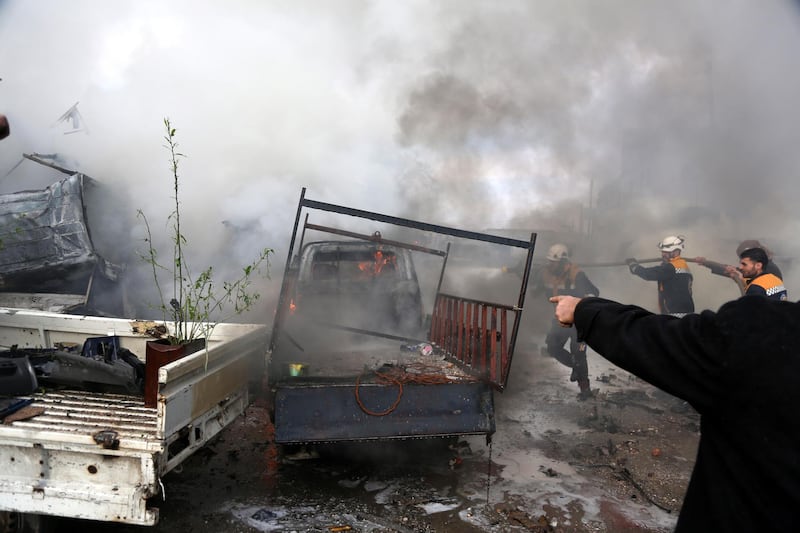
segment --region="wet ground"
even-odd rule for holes
[[[430,532],[434,531],[473,532],[665,532],[673,530],[694,460],[699,432],[699,418],[689,406],[615,368],[590,351],[589,361],[596,397],[584,402],[576,400],[577,387],[567,380],[568,370],[533,347],[518,351],[508,390],[496,396],[497,430],[489,446],[482,436],[447,442],[422,440],[314,450],[289,459],[279,454],[272,441],[265,407],[257,403],[211,443],[162,480],[166,490],[159,524],[152,528],[93,523],[60,523],[57,530],[182,533],[189,531],[220,532]]]

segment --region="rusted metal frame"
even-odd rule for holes
[[[336,228],[314,224],[306,222],[304,228],[335,234],[378,243],[391,245],[397,247],[426,253],[442,257],[446,256],[447,252],[440,250],[424,247],[419,245],[386,239],[372,235],[362,234]]]
[[[484,305],[495,307],[499,309],[504,309],[512,311],[518,310],[514,306],[492,302],[490,302],[474,299],[467,298],[446,293],[440,293],[440,296],[456,300],[459,300],[475,304]]]
[[[442,348],[446,350],[448,319],[449,321],[448,311],[449,301],[446,299],[440,299],[437,312],[439,316],[437,329],[438,331],[437,342]]]
[[[521,321],[521,310],[524,309],[524,303],[530,276],[530,271],[532,263],[537,234],[532,232],[528,247],[528,251],[517,305],[517,309],[514,310],[515,316],[510,339],[508,356],[505,375],[501,383],[497,384],[499,389],[504,390],[507,384],[508,374],[512,361]]]
[[[450,359],[454,359],[469,367],[473,367],[474,345],[470,325],[473,304],[457,298],[447,297],[440,297],[437,301],[437,312],[440,316],[437,319],[431,340],[439,345]]]
[[[296,237],[302,211],[306,189],[304,187],[301,191],[300,201],[297,208],[296,215],[285,264],[284,275],[274,320],[272,333],[269,346],[269,352],[273,351],[281,332],[282,324],[288,309],[288,305],[286,300],[289,290],[290,281],[289,283],[291,265],[295,244]]]
[[[472,367],[474,360],[474,351],[473,336],[471,333],[471,326],[473,311],[475,304],[466,301],[467,307],[465,321],[465,352],[464,363]]]
[[[501,316],[501,341],[500,345],[501,349],[501,380],[504,384],[507,379],[509,370],[508,363],[508,357],[509,355],[507,339],[508,327],[508,312],[504,311]]]
[[[434,320],[432,324],[431,339],[443,349],[449,358],[456,360],[482,375],[496,387],[502,388],[508,376],[509,357],[510,353],[508,318],[509,312],[513,312],[516,318],[519,314],[519,310],[509,306],[478,301],[445,294],[439,294],[435,306]]]
[[[487,358],[487,340],[486,335],[488,314],[487,305],[480,305],[481,325],[480,333],[481,337],[480,348],[480,367],[482,371],[486,371],[488,363]]]
[[[437,342],[437,338],[441,337],[441,331],[437,332],[434,328],[438,318],[437,314],[441,308],[438,304],[440,301],[440,290],[443,282],[445,270],[447,265],[451,243],[448,242],[446,248],[445,255],[444,255],[436,290],[436,296],[434,302],[433,314],[431,324],[431,328],[429,332],[429,339],[433,342]]]
[[[460,361],[465,362],[465,359],[463,351],[463,337],[465,330],[463,321],[464,315],[463,301],[459,301],[457,305],[458,309],[458,318],[457,329],[456,346],[455,355]]]
[[[489,344],[489,359],[490,363],[489,370],[489,378],[491,382],[496,383],[498,374],[497,369],[497,355],[496,351],[497,343],[497,315],[498,307],[492,306],[489,310],[490,313],[489,318],[489,325],[490,327],[487,335]]]
[[[468,239],[481,241],[527,249],[530,245],[526,241],[448,227],[362,210],[301,198],[300,205],[312,209],[317,209],[361,218],[365,218],[389,224]]]
[[[431,341],[437,344],[441,344],[442,334],[443,315],[442,311],[444,303],[442,299],[437,298],[434,304],[434,309],[432,314],[431,327],[431,331],[429,337]]]
[[[313,321],[314,324],[320,326],[354,333],[370,335],[371,336],[411,343],[418,343],[427,342],[425,340],[409,337],[396,335],[347,326],[325,321]]]
[[[309,214],[306,214],[305,216],[303,228],[301,232],[300,240],[298,245],[297,248],[298,250],[302,251],[305,239],[306,229],[308,225]]]
[[[476,302],[472,302],[474,309],[474,314],[472,323],[471,334],[473,349],[472,351],[473,355],[472,359],[473,367],[480,364],[480,351],[481,339],[479,327],[480,305]]]
[[[448,353],[453,353],[455,346],[455,337],[458,325],[457,308],[457,301],[453,300],[448,300],[448,329],[446,337],[447,341],[446,344]]]
[[[433,307],[431,318],[431,322],[429,334],[429,339],[435,343],[437,338],[438,323],[439,321],[438,314],[436,311],[439,304],[438,300],[434,302]]]
[[[436,299],[433,306],[429,336],[430,342],[437,344],[441,344],[441,329],[442,317],[441,313],[442,303],[439,299]]]
[[[431,333],[430,337],[433,342],[441,345],[443,342],[445,317],[444,312],[445,302],[443,298],[437,298],[434,305],[434,312],[432,318]]]
[[[436,295],[440,294],[440,292],[444,277],[444,273],[446,268],[449,256],[449,252],[452,244],[448,241],[446,248],[445,254],[440,272],[436,290]]]
[[[504,363],[504,367],[510,367],[520,326],[520,313],[524,306],[524,302],[530,275],[530,271],[536,240],[536,234],[532,232],[530,242],[431,224],[398,217],[311,200],[305,198],[305,188],[303,188],[300,201],[298,205],[298,214],[290,248],[290,258],[298,222],[300,210],[304,207],[369,219],[384,223],[468,239],[522,248],[528,250],[523,278],[516,307],[498,305],[499,308],[515,311],[515,316],[508,348],[508,358]],[[492,384],[501,390],[507,385],[508,368],[504,368],[502,382]],[[485,369],[486,343],[481,342],[479,348],[481,360]],[[483,307],[483,303],[476,300],[462,299],[466,302],[476,303],[483,315],[486,311]],[[474,316],[475,327],[474,331],[478,332],[478,312]],[[441,327],[443,331],[447,330],[447,323],[442,323]]]

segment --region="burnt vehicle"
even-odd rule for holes
[[[52,162],[53,155],[23,154],[23,161],[30,160],[68,175],[42,189],[23,190],[0,195],[0,306],[34,309],[73,314],[91,314],[101,316],[130,316],[123,279],[127,257],[131,252],[117,238],[126,222],[115,207],[120,203],[110,198],[111,191],[89,176],[59,166]]]
[[[295,313],[322,323],[339,314],[345,313],[347,321],[369,330],[378,331],[389,329],[411,338],[419,338],[422,333],[423,312],[419,282],[410,251],[404,248],[367,241],[324,241],[305,244],[298,260],[298,275],[292,296]],[[371,237],[380,241],[380,233]]]
[[[147,406],[141,390],[142,371],[147,371],[147,348],[155,322],[0,307],[0,347],[15,347],[0,355],[0,412],[6,417],[0,425],[0,464],[5,465],[0,487],[0,524],[3,531],[25,531],[54,526],[50,516],[147,526],[156,525],[165,489],[162,479],[242,415],[250,402],[251,369],[263,363],[269,328],[260,324],[217,323],[204,349],[156,368],[155,407]],[[29,407],[35,412],[21,416],[13,410]],[[170,333],[175,331],[174,323],[163,323]]]
[[[491,435],[495,432],[493,392],[505,389],[519,328],[536,235],[525,241],[462,230],[307,199],[303,188],[293,230],[268,355],[267,381],[276,442],[281,445],[469,435]],[[520,248],[527,251],[527,265],[514,303],[498,303],[443,292],[450,244],[437,248],[420,245],[431,233],[490,244]],[[308,222],[311,213],[341,216],[351,228],[353,219],[372,231],[362,232]],[[314,231],[342,238],[303,243],[307,233]],[[425,271],[417,266],[424,257]]]
[[[52,389],[73,387],[89,391],[123,394],[144,394],[145,363],[127,349],[120,346],[120,339],[116,336],[87,338],[82,347],[75,344],[62,344],[53,348],[21,348],[15,345],[8,350],[0,350],[0,390],[4,394],[33,394],[40,386]]]

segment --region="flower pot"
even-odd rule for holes
[[[205,348],[205,339],[195,339],[184,344],[171,344],[166,340],[147,341],[146,346],[145,375],[144,392],[144,403],[145,407],[157,407],[159,386],[158,379],[158,370],[163,366]]]

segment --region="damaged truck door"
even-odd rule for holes
[[[295,444],[491,434],[495,431],[493,392],[505,388],[519,328],[535,243],[535,233],[528,242],[468,231],[309,200],[303,188],[291,239],[269,352],[268,381],[277,444]],[[514,302],[507,304],[488,302],[469,294],[450,294],[442,291],[451,243],[442,239],[456,239],[517,248],[526,252],[525,270]],[[345,221],[340,228],[309,223],[310,212],[332,214]],[[325,234],[327,238],[304,243],[307,231]],[[368,231],[360,232],[342,228],[354,226],[354,220]],[[424,271],[417,266],[417,258],[427,260]]]

